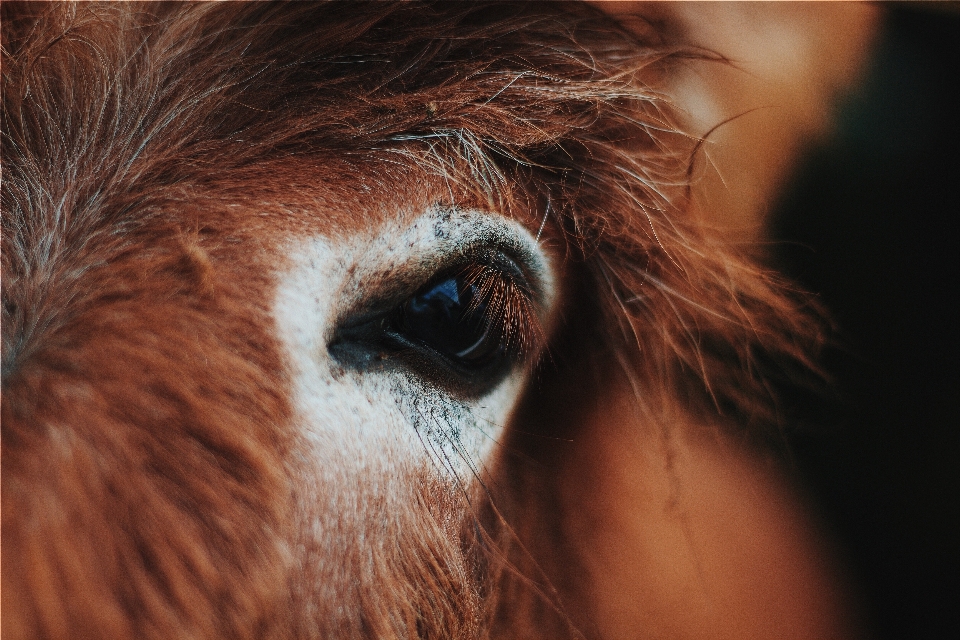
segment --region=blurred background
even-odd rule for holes
[[[885,6],[860,85],[840,103],[832,133],[803,155],[767,221],[775,265],[824,300],[839,330],[825,360],[833,381],[828,399],[813,399],[795,392],[790,404],[798,425],[788,436],[792,461],[845,561],[874,638],[884,639],[960,639],[960,333],[960,220],[960,14],[957,7],[905,3]]]

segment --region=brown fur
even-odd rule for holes
[[[293,441],[287,374],[268,318],[272,284],[257,261],[280,231],[312,224],[286,212],[307,210],[312,198],[355,198],[360,175],[374,202],[416,201],[396,187],[397,178],[421,172],[460,203],[479,202],[515,217],[535,231],[549,206],[549,233],[567,257],[563,318],[514,427],[515,452],[536,448],[523,434],[573,436],[585,397],[600,405],[612,370],[632,384],[638,420],[670,430],[676,422],[757,426],[775,420],[769,377],[806,371],[819,329],[804,306],[772,277],[708,236],[685,213],[688,171],[696,141],[674,130],[669,110],[650,83],[682,53],[637,42],[590,8],[575,5],[383,4],[53,4],[3,5],[3,632],[7,637],[266,637],[271,636],[468,637],[575,633],[588,614],[570,616],[570,592],[584,550],[550,533],[562,487],[553,472],[506,455],[487,480],[497,505],[477,506],[489,495],[475,486],[472,507],[455,490],[412,479],[415,495],[402,513],[388,513],[401,553],[380,566],[345,548],[344,570],[363,573],[357,592],[336,603],[302,591],[298,572],[318,550],[300,548],[294,526],[297,476],[287,460]],[[438,525],[441,513],[462,513],[466,533]],[[384,506],[358,488],[357,504],[375,518]],[[311,179],[324,182],[323,197],[312,191]],[[473,513],[488,527],[478,535]]]

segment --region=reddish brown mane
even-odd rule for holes
[[[299,206],[313,197],[308,176],[325,175],[328,193],[338,193],[340,176],[363,176],[372,202],[397,198],[397,178],[418,171],[448,185],[461,203],[480,203],[536,227],[548,210],[548,234],[564,246],[570,283],[562,320],[519,418],[520,432],[569,436],[577,430],[575,405],[589,398],[600,405],[611,370],[622,372],[634,386],[639,416],[652,423],[672,424],[678,415],[707,424],[771,425],[775,417],[769,378],[805,371],[820,331],[801,301],[744,258],[704,234],[683,212],[694,140],[677,132],[655,88],[656,76],[680,53],[636,41],[589,8],[577,5],[355,4],[16,4],[3,3],[3,620],[9,637],[286,637],[300,630],[289,572],[299,549],[288,544],[294,486],[285,462],[290,447],[288,381],[268,319],[269,281],[246,256],[271,242],[272,229],[301,225],[297,220],[250,214],[261,200]],[[509,557],[542,591],[507,570],[500,579],[513,613],[484,612],[479,596],[496,603],[496,563],[467,565],[483,585],[461,593],[442,567],[394,585],[413,611],[403,624],[426,637],[477,634],[485,616],[506,627],[555,616],[551,589],[507,534],[493,533],[476,544],[503,541]],[[522,538],[541,542],[549,525],[552,484],[508,456],[490,483],[502,513]],[[576,565],[577,548],[556,548],[557,565]],[[365,632],[386,634],[387,624],[371,613]],[[520,451],[541,445],[513,435]],[[454,544],[431,555],[459,554]],[[468,544],[467,559],[486,555]]]

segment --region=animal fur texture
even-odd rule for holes
[[[594,637],[598,594],[589,581],[590,538],[569,533],[576,487],[559,451],[591,425],[589,410],[625,411],[667,452],[688,428],[762,441],[777,421],[771,380],[807,375],[822,328],[806,299],[700,227],[686,211],[698,140],[681,132],[656,83],[672,64],[706,54],[640,40],[591,7],[568,3],[238,3],[2,3],[3,17],[3,380],[2,433],[3,633],[8,638],[389,638]],[[557,298],[539,358],[524,370],[523,395],[495,452],[466,484],[412,463],[382,475],[346,475],[328,458],[329,484],[310,479],[293,396],[294,372],[273,317],[278,271],[290,267],[286,242],[326,224],[353,234],[399,210],[488,210],[520,224],[558,260]],[[332,529],[304,534],[316,500],[343,516]],[[622,452],[638,446],[639,436],[611,431],[605,443]],[[627,405],[610,394],[627,385]]]

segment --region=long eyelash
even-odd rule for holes
[[[532,293],[528,286],[500,270],[489,265],[474,264],[464,268],[461,274],[465,284],[475,286],[478,293],[470,302],[468,309],[472,311],[477,309],[481,303],[486,305],[485,320],[487,328],[493,330],[492,338],[501,340],[508,353],[512,353],[523,359],[529,359],[539,351],[544,341],[544,334]]]

